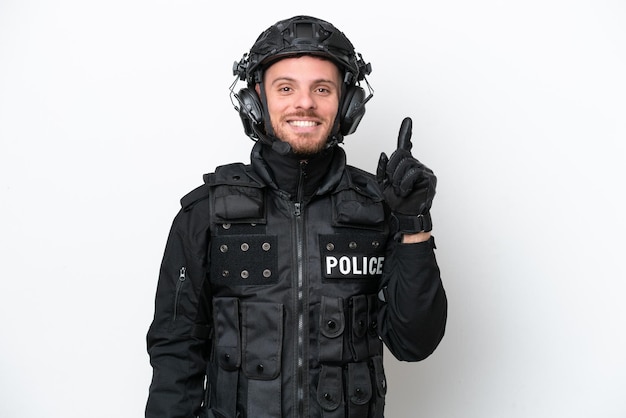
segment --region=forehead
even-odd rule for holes
[[[285,77],[293,79],[311,78],[312,79],[326,79],[334,81],[338,83],[341,78],[340,70],[333,62],[327,59],[320,57],[308,55],[302,55],[298,56],[284,58],[270,65],[265,72],[265,80],[271,82],[272,79]]]

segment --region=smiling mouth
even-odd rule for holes
[[[318,125],[318,123],[314,121],[298,120],[293,120],[295,121],[291,121],[287,122],[292,126],[297,127],[313,127]]]

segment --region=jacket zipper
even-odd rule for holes
[[[177,317],[180,297],[183,285],[186,280],[186,267],[182,266],[179,272],[179,277],[176,286],[174,305],[173,318],[172,322],[175,322]]]
[[[303,183],[306,175],[304,169],[306,162],[302,162],[300,166],[300,173],[298,185],[297,198],[294,204],[295,230],[296,266],[297,277],[296,278],[296,316],[297,320],[296,341],[296,382],[295,395],[298,417],[305,418],[308,411],[306,393],[307,377],[305,349],[305,321],[306,293],[304,265],[304,221],[302,213],[302,201]]]

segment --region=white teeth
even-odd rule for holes
[[[301,127],[309,127],[316,126],[316,122],[310,121],[291,121],[290,124],[294,126]]]

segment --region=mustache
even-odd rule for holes
[[[311,110],[302,110],[300,111],[294,112],[284,116],[284,118],[291,118],[296,117],[305,118],[319,118],[319,117],[315,111]]]

